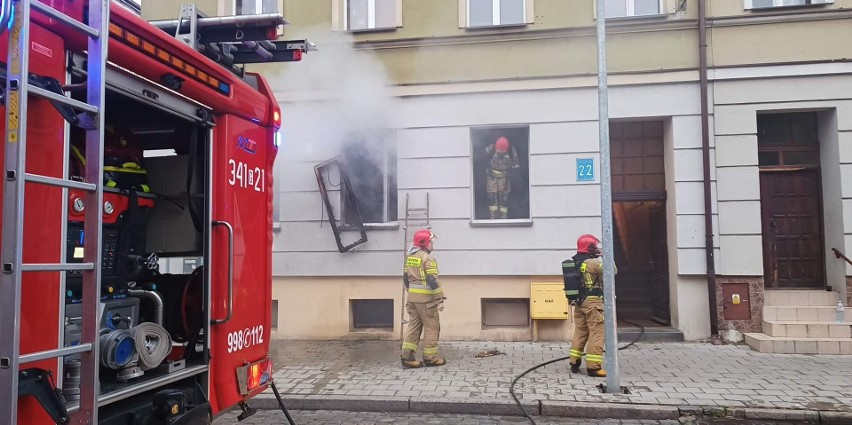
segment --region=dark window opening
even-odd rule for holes
[[[353,329],[380,328],[393,328],[394,324],[393,303],[393,299],[359,299],[357,300],[350,300],[350,306]]]
[[[353,138],[341,149],[340,162],[345,166],[349,179],[349,184],[342,187],[342,225],[347,226],[356,225],[355,210],[350,193],[357,199],[362,222],[368,224],[388,223],[397,221],[397,157],[395,139],[379,136],[373,138],[359,137]]]
[[[273,330],[278,330],[279,310],[278,300],[273,299],[272,301],[271,312],[271,326]]]
[[[506,128],[481,128],[471,129],[474,181],[474,219],[479,220],[518,219],[530,219],[529,164],[529,126]],[[501,138],[508,139],[509,149],[505,155],[497,154],[495,146]]]

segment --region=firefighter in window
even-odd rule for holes
[[[436,236],[429,230],[424,229],[416,232],[413,237],[413,245],[409,250],[407,254],[403,272],[403,281],[408,293],[408,299],[406,306],[409,316],[408,326],[402,346],[401,363],[404,368],[418,368],[422,366],[441,366],[446,364],[445,360],[438,356],[438,340],[440,331],[439,312],[443,310],[444,297],[442,288],[438,279],[438,268],[436,260],[431,254],[433,248],[432,241]],[[424,342],[422,362],[416,360],[415,355],[422,331]]]
[[[517,173],[520,167],[517,152],[506,137],[499,137],[494,144],[486,146],[486,153],[489,160],[486,172],[486,191],[491,219],[507,219],[509,210],[509,196],[511,192],[511,180]]]
[[[594,377],[606,377],[606,371],[602,368],[605,334],[603,292],[603,263],[601,257],[601,243],[594,235],[584,234],[577,239],[577,254],[570,259],[563,262],[563,275],[565,279],[565,288],[566,296],[574,307],[574,320],[575,324],[574,335],[570,352],[570,368],[573,373],[579,372],[585,347],[586,366],[588,375]]]

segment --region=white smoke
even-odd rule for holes
[[[383,65],[371,50],[354,50],[352,36],[344,32],[329,32],[327,28],[300,30],[299,34],[317,45],[319,51],[310,52],[304,56],[301,62],[284,64],[279,72],[265,73],[282,105],[282,126],[289,153],[312,160],[330,157],[339,152],[342,144],[355,138],[361,138],[366,141],[370,152],[377,162],[383,160],[384,150],[381,136],[388,131],[399,127],[397,99],[392,95],[391,82]]]

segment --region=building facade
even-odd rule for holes
[[[298,63],[253,66],[275,87],[284,115],[276,181],[278,198],[274,253],[275,336],[285,339],[398,339],[402,331],[402,255],[426,205],[447,300],[442,319],[443,339],[526,340],[565,340],[571,337],[571,318],[532,321],[531,283],[561,283],[560,262],[574,254],[576,237],[584,233],[601,234],[601,220],[594,1],[532,0],[256,0],[248,4],[239,1],[198,3],[211,15],[281,11],[288,21],[283,38],[307,38],[319,47]],[[765,324],[764,305],[801,289],[806,299],[828,290],[849,303],[852,269],[832,251],[852,253],[852,93],[848,46],[838,42],[852,33],[852,0],[797,1],[779,0],[609,0],[607,27],[614,237],[619,318],[675,328],[689,341],[710,338],[714,320],[720,331],[762,332]],[[490,147],[500,136],[509,139],[517,164],[505,202],[496,207],[489,186]],[[701,4],[706,3],[707,112],[703,120],[701,94]],[[176,17],[178,5],[146,0],[142,15],[156,19]],[[707,255],[705,184],[709,185],[712,256]],[[367,241],[343,253],[345,246],[362,238],[361,221]],[[713,279],[708,278],[707,258],[714,258]],[[705,180],[704,153],[709,157],[709,180]]]

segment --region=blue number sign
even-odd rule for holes
[[[577,181],[594,181],[594,158],[577,158]]]

